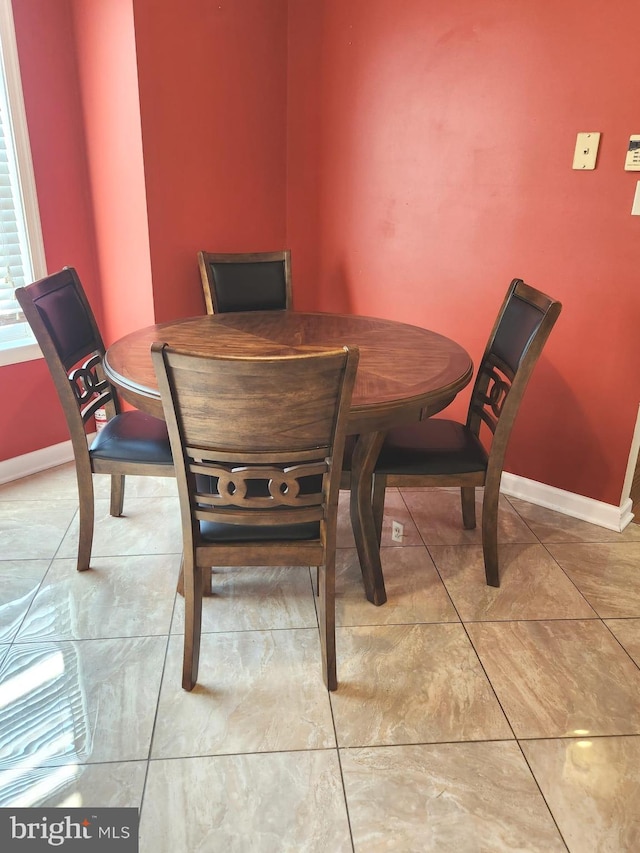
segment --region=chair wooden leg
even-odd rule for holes
[[[378,548],[380,549],[382,532],[386,491],[386,475],[373,475],[372,499],[372,508],[377,539]]]
[[[475,496],[475,487],[463,487],[461,489],[461,505],[463,521],[463,525],[465,529],[474,529],[476,525]]]
[[[76,469],[79,500],[79,533],[77,571],[85,571],[90,568],[90,564],[95,517],[93,475],[89,466],[77,465]]]
[[[123,511],[125,478],[124,475],[111,475],[110,515],[116,517],[120,517]]]
[[[320,567],[316,565],[315,569],[316,569],[315,575],[316,573],[315,584],[315,593],[318,598],[320,594]]]
[[[211,568],[207,567],[206,569],[202,569],[202,593],[204,597],[212,597],[213,595],[212,580],[213,576],[213,572]]]
[[[323,680],[328,690],[333,691],[337,689],[337,678],[335,632],[335,555],[327,555],[327,565],[319,567],[319,584],[320,588],[319,605],[319,617]]]
[[[187,691],[191,691],[197,682],[200,650],[202,611],[202,569],[196,565],[195,555],[189,554],[184,560],[185,629],[184,642],[183,670],[182,687]]]
[[[206,570],[202,570],[202,595],[205,597],[210,597],[213,595],[212,586],[212,575],[210,571],[205,569]],[[177,587],[177,593],[184,598],[184,554],[181,560],[181,564]]]
[[[500,477],[488,479],[485,484],[482,513],[482,538],[486,580],[487,584],[494,587],[500,587],[499,575],[497,531],[498,517],[498,506]]]
[[[181,562],[179,576],[177,586],[177,591],[178,595],[184,597],[184,553],[181,558]]]

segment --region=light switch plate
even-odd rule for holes
[[[577,134],[577,139],[574,153],[573,166],[573,170],[591,170],[595,169],[600,137],[600,132],[582,132]]]
[[[636,189],[634,199],[632,206],[631,215],[640,215],[640,181],[638,181],[636,185]]]
[[[630,171],[640,171],[640,137],[639,133],[634,135],[631,135],[625,160],[625,170]]]

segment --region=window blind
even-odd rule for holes
[[[24,224],[18,220],[22,218],[22,208],[10,126],[6,105],[6,95],[0,99],[0,326],[5,326],[24,321],[24,316],[21,311],[14,294],[15,287],[23,286],[25,282],[25,256],[28,264],[28,250],[25,245]],[[4,78],[1,87],[6,91]]]
[[[29,327],[15,298],[15,288],[46,275],[46,264],[21,82],[11,0],[0,0],[0,365],[39,357],[40,353]]]

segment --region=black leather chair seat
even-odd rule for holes
[[[279,525],[239,525],[200,521],[201,536],[208,541],[215,542],[247,542],[289,540],[305,541],[318,539],[320,535],[320,527],[319,522],[309,522],[297,524]]]
[[[411,473],[416,474],[454,474],[483,471],[487,468],[488,456],[480,441],[464,424],[444,419],[432,418],[421,422],[391,430],[386,437],[375,467],[376,472],[387,474]]]
[[[117,415],[109,420],[97,435],[90,448],[91,457],[111,460],[173,465],[173,460],[165,421],[139,411],[128,411]]]

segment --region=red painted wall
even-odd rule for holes
[[[596,0],[512,3],[507,0],[390,3],[385,0],[318,0],[310,26],[307,0],[290,0],[288,232],[297,267],[309,256],[319,272],[303,301],[321,308],[384,316],[431,327],[463,342],[477,362],[510,278],[519,276],[563,301],[564,310],[526,395],[507,458],[507,471],[614,504],[619,503],[640,396],[638,362],[640,219],[629,214],[638,175],[622,171],[629,134],[640,132],[637,107],[640,100],[636,37],[640,29],[640,7],[635,0],[623,0],[604,9]],[[603,132],[597,170],[586,173],[570,169],[577,131]],[[313,248],[304,225],[304,210],[311,209],[315,229]],[[321,178],[316,184],[308,178],[310,163]],[[317,111],[314,116],[305,97],[311,90]],[[453,407],[461,415],[468,396]]]
[[[134,6],[151,259],[156,319],[160,321],[202,313],[204,305],[196,257],[198,251],[262,251],[286,247],[286,126],[287,0],[164,0],[135,0]]]
[[[162,320],[203,310],[194,253],[201,248],[234,251],[292,245],[296,305],[387,316],[429,326],[462,341],[477,360],[509,279],[518,275],[560,298],[566,307],[531,384],[513,438],[507,466],[512,472],[614,504],[619,501],[640,394],[637,366],[639,219],[629,215],[637,176],[622,169],[628,135],[636,131],[640,84],[634,61],[640,9],[635,0],[620,0],[605,10],[595,0],[451,2],[360,0],[165,0],[58,0],[16,0],[16,21],[49,269],[72,262],[79,270],[109,340],[153,316]],[[66,439],[66,430],[42,362],[0,369],[0,456],[8,458]],[[597,170],[585,173],[570,169],[576,131],[597,130],[603,134]]]
[[[89,190],[84,130],[81,118],[74,31],[70,4],[65,0],[20,0],[13,4],[21,72],[48,269],[53,272],[68,264],[77,268],[99,320],[103,319],[100,285],[95,254],[92,205]],[[67,440],[68,432],[53,384],[43,360],[0,367],[0,459],[7,459]]]
[[[81,96],[82,121],[85,129],[90,191],[94,213],[97,259],[102,285],[103,315],[102,334],[106,344],[131,331],[154,322],[154,312],[140,115],[133,8],[133,0],[109,0],[97,3],[93,0],[72,0],[78,59],[78,73]]]
[[[127,0],[15,0],[16,26],[49,271],[70,263],[78,268],[107,342],[148,323],[204,311],[196,259],[198,249],[236,251],[283,248],[286,244],[286,124],[287,0],[236,0],[232,2]],[[42,360],[0,369],[0,460],[15,457],[69,438],[51,380]]]

